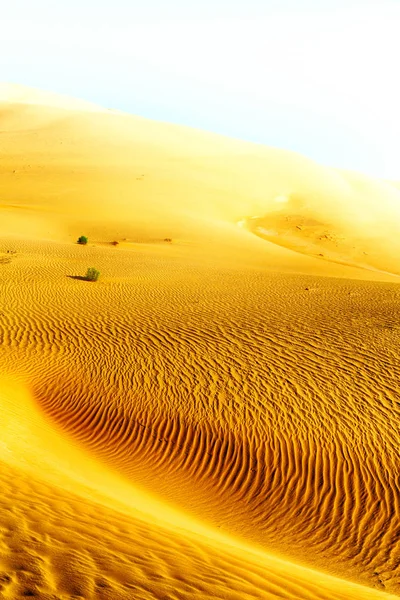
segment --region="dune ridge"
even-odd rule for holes
[[[35,538],[24,555],[8,542],[3,547],[3,597],[20,597],[30,586],[38,597],[129,598],[391,598],[400,594],[399,495],[398,310],[400,295],[395,257],[399,191],[391,184],[328,169],[296,155],[196,131],[119,114],[62,110],[46,101],[29,106],[12,101],[0,113],[8,151],[1,164],[0,311],[2,374],[16,385],[28,389],[34,401],[19,400],[26,409],[15,416],[10,401],[0,401],[11,436],[2,455],[5,515],[14,501],[22,526],[19,539]],[[26,519],[35,503],[53,517],[44,535],[37,519]],[[92,285],[78,278],[92,264],[101,270],[101,281]],[[75,534],[85,547],[77,560],[63,548]],[[16,558],[37,564],[28,577],[16,569]],[[63,570],[82,574],[70,584],[60,576]],[[82,232],[90,236],[88,248],[74,243]],[[106,524],[105,541],[100,540],[99,521]],[[71,452],[71,466],[65,466],[64,452]]]

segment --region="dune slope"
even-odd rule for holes
[[[400,596],[399,491],[398,312],[400,292],[396,259],[400,193],[395,185],[325,168],[297,155],[189,129],[54,100],[52,96],[9,88],[0,109],[3,150],[0,166],[0,250],[1,414],[5,426],[0,441],[3,546],[1,586],[4,597],[83,598],[386,598]],[[81,280],[89,265],[102,271],[97,284]],[[81,233],[89,236],[88,247],[74,243]]]

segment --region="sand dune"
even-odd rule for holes
[[[0,95],[0,127],[5,153],[1,155],[0,242],[1,421],[2,543],[0,586],[3,597],[78,598],[387,598],[400,596],[399,493],[398,310],[400,295],[397,259],[400,191],[395,184],[326,168],[295,154],[70,102],[41,92],[7,86]],[[92,284],[79,279],[90,265],[102,271],[100,281]],[[88,247],[74,243],[81,233],[89,236]]]

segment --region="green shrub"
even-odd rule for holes
[[[80,236],[77,241],[78,244],[85,245],[88,243],[88,237],[84,236]]]
[[[94,268],[92,267],[90,268],[88,268],[87,271],[85,278],[88,281],[97,281],[100,275],[100,272]]]

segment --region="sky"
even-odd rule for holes
[[[0,26],[0,81],[29,85],[91,101],[101,105],[158,120],[183,124],[298,152],[326,165],[354,170],[389,179],[400,179],[400,35],[400,0],[200,0],[95,0],[13,0],[2,7]]]

